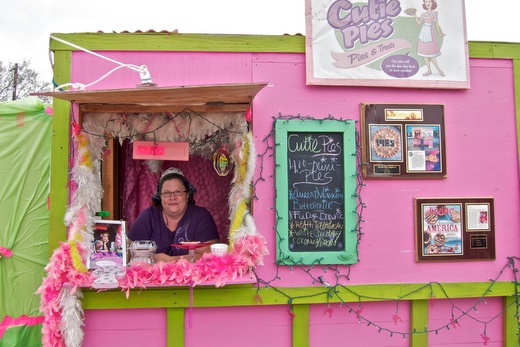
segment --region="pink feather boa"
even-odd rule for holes
[[[252,267],[263,264],[263,256],[268,254],[265,239],[260,235],[247,236],[237,241],[233,246],[232,252],[223,256],[207,253],[203,255],[201,259],[194,263],[191,263],[183,259],[176,262],[167,263],[163,262],[152,264],[141,263],[135,264],[127,269],[126,274],[123,278],[119,279],[119,285],[123,291],[126,291],[128,298],[130,289],[137,288],[145,288],[148,286],[155,286],[198,285],[207,282],[214,282],[216,287],[220,287],[231,281],[249,272]]]
[[[119,279],[119,285],[122,291],[126,291],[126,298],[130,296],[130,290],[136,288],[145,288],[149,286],[179,286],[188,285],[193,286],[208,282],[213,282],[217,288],[247,273],[254,267],[258,265],[263,265],[263,256],[268,254],[265,240],[262,235],[244,236],[236,241],[231,252],[223,256],[211,254],[204,254],[201,259],[193,264],[185,260],[169,263],[164,262],[153,264],[138,263],[126,268],[126,275]],[[69,243],[62,243],[54,252],[49,263],[45,269],[48,274],[38,290],[41,296],[41,302],[40,309],[45,316],[42,329],[44,346],[61,347],[66,345],[60,330],[66,322],[62,322],[62,312],[61,303],[62,289],[65,285],[73,287],[71,294],[79,287],[91,287],[94,277],[91,272],[79,272],[73,267]],[[82,256],[86,255],[87,250],[82,247],[78,247]]]
[[[60,347],[65,345],[61,331],[62,322],[61,317],[62,312],[61,303],[61,292],[62,288],[65,284],[73,286],[73,293],[77,287],[90,286],[93,280],[93,275],[89,272],[80,272],[75,269],[72,263],[72,259],[70,253],[70,244],[66,243],[60,243],[60,246],[54,252],[49,263],[45,269],[48,274],[37,292],[41,295],[40,311],[44,314],[44,319],[42,331],[43,335],[42,341],[44,346]]]

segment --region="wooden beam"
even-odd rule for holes
[[[55,37],[93,51],[101,51],[105,50],[112,51],[124,50],[137,51],[184,51],[195,52],[199,51],[210,52],[256,52],[305,53],[305,36],[301,35],[239,35],[205,34],[181,34],[172,32],[120,33],[99,33],[51,33]],[[51,37],[49,45],[51,51],[71,51],[76,49]]]
[[[458,283],[435,283],[430,286],[423,284],[396,284],[352,285],[346,289],[338,288],[336,297],[329,299],[327,288],[319,287],[285,287],[274,290],[265,287],[259,290],[251,285],[227,285],[221,288],[216,288],[212,286],[195,286],[194,293],[197,300],[193,303],[193,307],[256,306],[255,294],[260,294],[264,305],[286,305],[288,297],[298,298],[293,304],[341,303],[340,296],[344,302],[353,302],[394,301],[402,297],[402,293],[411,293],[402,301],[425,300],[431,299],[432,294],[438,299],[482,298],[482,293],[488,292],[487,297],[496,297],[511,296],[515,294],[515,284],[510,282],[494,282],[492,291],[487,292],[490,286],[489,282],[462,282]],[[84,299],[83,304],[84,309],[148,308],[175,307],[190,307],[189,286],[161,287],[153,287],[149,286],[145,289],[137,288],[130,291],[129,298],[119,289],[101,292],[91,289],[83,288]]]
[[[51,145],[51,154],[50,195],[49,236],[48,251],[50,257],[60,242],[67,239],[67,235],[66,228],[63,221],[69,201],[69,173],[70,119],[71,103],[61,100],[53,100],[52,138]],[[54,65],[54,78],[57,83],[63,83],[70,80],[70,72],[71,52],[56,52],[55,59],[61,63]]]
[[[167,347],[184,347],[185,336],[184,332],[185,324],[185,308],[168,308],[166,313],[167,315],[167,322],[166,326],[167,334]]]
[[[292,314],[294,315],[292,327],[292,346],[305,347],[309,347],[309,338],[310,334],[309,330],[310,312],[310,305],[306,304],[307,305],[292,305]]]
[[[410,302],[410,332],[417,332],[417,334],[411,334],[410,339],[410,346],[428,346],[428,333],[420,333],[428,330],[428,316],[429,318],[428,309],[428,300],[417,300]]]
[[[121,105],[84,104],[80,106],[80,111],[92,113],[111,113],[109,112],[118,113],[157,113],[166,112],[179,113],[187,110],[186,106],[147,106],[127,104]],[[250,105],[251,104],[225,104],[223,105],[203,105],[197,106],[193,105],[189,107],[189,110],[199,113],[230,113],[245,112]]]
[[[32,95],[50,96],[56,98],[73,102],[78,105],[90,104],[113,105],[136,105],[152,107],[179,107],[188,108],[200,106],[220,106],[228,104],[235,104],[250,105],[257,93],[267,85],[267,83],[238,83],[234,84],[208,85],[172,87],[156,87],[138,88],[83,91],[61,91],[33,93]]]
[[[109,211],[109,219],[121,219],[120,210],[119,171],[119,146],[115,138],[109,138],[107,143],[108,147],[109,155],[103,160],[101,165],[102,177],[103,198],[102,199],[102,211]]]
[[[518,303],[518,297],[512,295],[503,297],[502,302],[503,307],[502,320],[502,342],[504,347],[516,347],[520,345],[520,338],[518,334],[520,333],[519,324],[519,319],[517,315]]]

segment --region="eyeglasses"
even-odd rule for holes
[[[160,193],[161,197],[166,198],[168,198],[172,196],[180,196],[186,192],[185,190],[177,190],[173,192],[165,191]]]

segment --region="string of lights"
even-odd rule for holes
[[[265,145],[264,151],[258,155],[260,158],[259,175],[253,185],[253,192],[257,184],[262,181],[265,181],[263,163],[267,156],[270,158],[274,156],[275,142],[274,138],[275,134],[275,124],[277,120],[299,120],[303,122],[308,120],[319,121],[321,125],[326,121],[346,121],[341,118],[335,118],[330,114],[324,118],[315,118],[311,116],[293,115],[284,115],[280,114],[273,118],[273,123],[272,130],[266,135],[262,141]],[[361,156],[360,135],[356,128],[355,134],[356,138],[356,153],[352,153],[356,156],[356,166],[357,164],[356,177],[357,183],[353,195],[357,201],[357,205],[355,211],[357,218],[356,224],[354,229],[349,231],[357,233],[357,237],[356,252],[357,252],[359,243],[362,237],[361,228],[362,217],[363,211],[366,206],[363,202],[361,196],[361,190],[364,185],[361,174]],[[274,227],[277,239],[277,246],[280,251],[281,241],[285,238],[279,231],[278,225],[283,219],[275,207],[271,207],[275,211],[276,219],[276,223]],[[282,259],[277,259],[278,264],[293,266],[304,266],[303,262],[292,257],[287,256]],[[312,262],[311,267],[317,265],[322,265],[323,258],[317,258]],[[253,198],[258,199],[255,193]],[[269,178],[273,178],[272,174]],[[284,252],[278,252],[281,254]]]
[[[482,325],[481,339],[485,343],[490,339],[487,333],[487,326],[493,321],[500,318],[504,312],[514,305],[516,318],[520,318],[520,284],[517,277],[518,270],[517,263],[520,259],[516,257],[509,257],[507,262],[496,277],[492,278],[488,287],[474,302],[468,309],[462,309],[449,295],[446,289],[440,282],[429,282],[413,290],[395,297],[376,297],[357,292],[350,286],[343,283],[351,280],[351,265],[329,265],[321,264],[319,257],[310,265],[293,260],[289,263],[277,263],[274,274],[271,279],[261,278],[253,268],[253,272],[256,279],[257,289],[254,299],[256,303],[262,303],[261,288],[271,289],[284,296],[290,308],[288,313],[294,320],[292,305],[311,297],[326,297],[327,307],[324,313],[333,316],[334,312],[330,301],[339,302],[339,307],[345,308],[348,314],[353,314],[359,322],[393,336],[401,336],[405,339],[414,334],[438,333],[459,327],[461,318],[468,318]],[[399,313],[399,305],[415,294],[427,290],[432,302],[436,299],[434,292],[440,291],[451,306],[451,313],[444,324],[432,328],[428,326],[421,330],[416,329],[404,331],[384,325],[369,317],[369,313],[363,313],[364,309],[363,303],[370,301],[394,301],[396,308],[391,320],[397,327],[404,322]],[[493,287],[500,279],[508,269],[513,272],[515,289],[514,300],[490,318],[486,320],[477,317],[479,305],[487,303],[485,298],[490,296]],[[292,295],[285,289],[276,285],[276,281],[281,281],[280,268],[283,264],[292,271],[301,271],[311,279],[312,285],[321,286],[324,290],[304,295]],[[252,184],[252,199],[259,200],[257,191],[268,175],[264,169],[264,163],[274,157],[275,144],[274,129],[262,139],[263,150],[256,153],[259,160],[257,167],[258,175]],[[356,147],[357,183],[355,193],[357,201],[356,214],[358,218],[355,230],[357,234],[357,248],[362,239],[361,223],[366,222],[362,219],[363,211],[366,206],[362,199],[361,193],[362,187],[366,186],[361,175],[361,166],[359,133],[356,131]],[[137,138],[156,133],[169,122],[173,124],[173,120],[180,115],[169,114],[160,125],[151,130],[144,132],[136,132],[126,135],[122,129],[113,136],[120,138]],[[203,119],[219,129],[200,143],[221,143],[221,134],[229,133],[228,129],[223,128],[209,120]],[[278,119],[317,120],[323,121],[328,120],[342,121],[331,116],[321,119],[316,119],[310,116],[285,116],[281,114],[272,118],[274,122]],[[107,137],[106,133],[94,133],[80,130],[94,136]],[[277,229],[277,224],[273,226],[278,242],[281,236]],[[190,110],[186,110],[190,116],[202,116]],[[345,299],[346,295],[357,297],[355,301]],[[121,122],[126,121],[124,114],[120,114]],[[116,119],[110,118],[110,122],[115,123]],[[276,220],[280,217],[275,210]],[[518,340],[520,344],[520,335],[517,331]],[[269,174],[269,178],[273,179],[273,174]],[[520,322],[518,328],[520,332]]]
[[[159,141],[188,141],[190,145],[190,153],[202,152],[207,151],[206,155],[217,148],[223,143],[228,143],[232,139],[241,137],[247,128],[246,121],[234,122],[239,117],[244,115],[235,115],[227,122],[220,120],[216,121],[216,116],[212,115],[214,119],[196,112],[186,107],[180,112],[176,114],[170,112],[158,113],[131,114],[121,113],[106,113],[89,117],[89,123],[98,123],[84,126],[80,129],[75,116],[71,117],[72,121],[71,127],[94,137],[101,137],[108,141],[111,137],[120,141],[137,139]],[[174,120],[188,118],[187,128],[181,130]],[[139,129],[143,121],[148,124],[146,129]],[[191,125],[196,122],[196,126]]]
[[[334,298],[340,302],[339,306],[347,309],[349,314],[354,314],[359,322],[375,328],[379,332],[385,332],[392,336],[396,335],[405,338],[413,334],[423,334],[436,333],[460,326],[460,320],[465,317],[470,319],[482,325],[483,329],[480,337],[485,344],[490,339],[487,335],[487,325],[502,316],[506,310],[515,304],[516,308],[515,317],[519,318],[520,303],[519,284],[517,277],[518,268],[515,263],[516,257],[508,257],[508,261],[495,278],[491,279],[488,287],[469,309],[460,308],[449,295],[443,285],[437,282],[431,282],[409,292],[396,297],[375,297],[356,292],[349,286],[342,284],[342,280],[350,280],[351,272],[351,265],[322,265],[319,257],[310,265],[306,265],[300,262],[291,260],[291,264],[287,264],[285,260],[276,263],[275,275],[270,279],[260,278],[254,270],[257,284],[256,303],[262,303],[261,288],[271,289],[287,298],[287,303],[290,307],[288,314],[294,319],[295,317],[292,307],[298,300],[326,296],[327,308],[323,314],[333,315],[333,310],[330,305],[330,299]],[[421,332],[415,328],[410,331],[403,331],[384,326],[363,313],[362,301],[395,301],[396,305],[395,313],[392,317],[392,322],[396,325],[404,322],[399,315],[399,304],[415,293],[429,289],[431,300],[435,300],[434,287],[441,291],[451,306],[451,315],[445,324],[432,328],[425,327]],[[478,304],[486,303],[485,297],[491,292],[493,287],[508,268],[513,272],[515,287],[515,300],[486,321],[476,317]],[[323,291],[315,292],[305,295],[292,296],[284,289],[275,285],[275,281],[281,280],[279,269],[281,265],[289,265],[290,271],[297,269],[309,276],[312,281],[312,285],[320,285],[324,287]],[[258,154],[259,160],[259,174],[253,184],[253,192],[257,191],[257,186],[266,180],[264,168],[264,162],[271,159],[274,155],[274,125],[273,130],[263,138],[264,150]],[[362,163],[360,153],[361,147],[359,137],[359,132],[356,132],[357,162],[358,168],[356,194],[358,201],[357,211],[358,219],[356,230],[358,237],[358,246],[362,238],[361,226],[363,209],[367,206],[362,202],[361,191],[362,187],[366,186],[360,173]],[[277,119],[318,120],[309,116],[303,116],[299,114],[295,116],[279,115],[273,118],[274,123]],[[354,295],[358,299],[356,303],[348,302],[342,298],[341,291]],[[325,281],[322,275],[316,274],[320,269],[323,274],[334,274],[335,282]],[[281,236],[275,224],[274,228],[277,238],[277,248],[280,244]],[[330,115],[319,120],[341,120]],[[280,219],[279,213],[275,211],[277,226]],[[518,340],[520,344],[520,335],[517,331]],[[255,193],[253,199],[259,200]],[[517,329],[520,331],[520,321]]]

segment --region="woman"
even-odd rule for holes
[[[178,260],[182,258],[188,259],[188,250],[171,245],[179,244],[183,242],[198,241],[209,244],[218,242],[219,237],[215,222],[207,209],[196,205],[193,196],[197,191],[178,168],[170,168],[162,174],[158,184],[157,190],[152,198],[152,205],[141,212],[128,233],[128,239],[133,240],[154,240],[157,246],[157,250],[153,260],[168,262]],[[196,259],[200,258],[202,254],[210,251],[210,245],[194,249]]]
[[[424,23],[420,31],[417,52],[418,55],[424,58],[427,70],[422,76],[428,76],[432,74],[431,63],[435,66],[441,76],[444,76],[444,72],[440,68],[437,62],[436,57],[441,55],[440,48],[434,32],[434,24],[438,33],[441,37],[445,36],[440,27],[438,20],[438,15],[437,11],[434,11],[437,7],[435,0],[423,0],[423,8],[427,12],[422,13],[420,19],[414,11],[414,16],[417,23],[418,24]]]
[[[101,252],[110,250],[109,245],[110,240],[109,239],[109,233],[107,232],[102,232],[99,237],[101,238],[99,240],[95,240],[95,247],[96,251]]]

